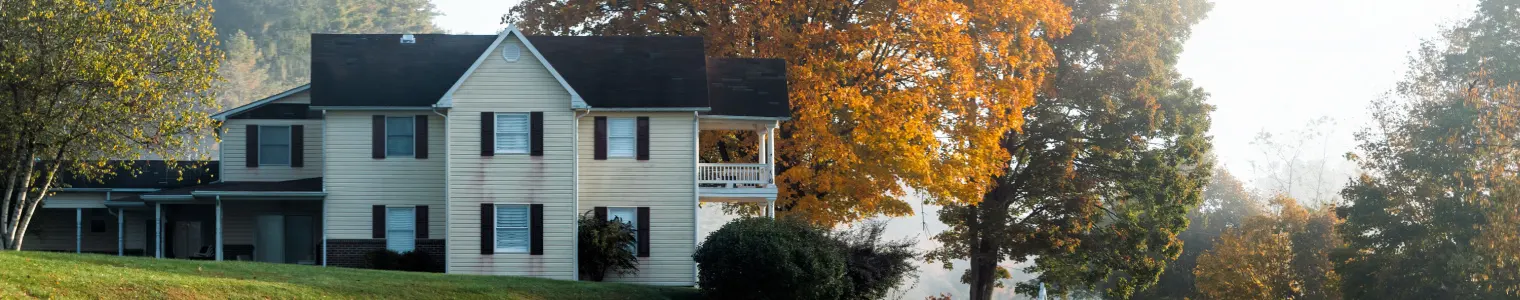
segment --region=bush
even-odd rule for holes
[[[578,266],[582,280],[602,281],[609,272],[620,274],[630,274],[637,271],[637,258],[631,249],[635,242],[635,236],[632,229],[628,224],[621,222],[616,222],[596,217],[589,213],[582,215],[579,221],[578,236],[578,247],[579,257]]]
[[[823,230],[795,220],[776,220],[765,218],[747,218],[731,222],[709,235],[692,256],[699,265],[699,286],[710,299],[838,299],[849,293],[849,284],[845,278],[845,263],[839,242],[832,239]]]
[[[429,253],[422,251],[411,251],[404,253],[398,253],[394,251],[386,249],[376,249],[365,254],[366,268],[381,270],[392,270],[422,272],[442,272],[441,265],[436,262]]]
[[[425,251],[415,250],[401,254],[399,258],[396,270],[419,272],[432,272],[439,273],[443,272],[441,264],[435,261],[432,255]]]
[[[867,222],[859,225],[853,230],[840,231],[833,236],[841,245],[847,266],[846,277],[851,287],[846,299],[884,299],[918,269],[913,261],[919,254],[912,249],[915,243],[908,239],[893,241],[881,241],[886,227],[884,222]]]
[[[386,249],[376,249],[365,254],[365,267],[370,269],[385,270],[395,270],[399,268],[399,263],[401,255],[397,252]]]

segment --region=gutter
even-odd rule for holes
[[[691,111],[704,112],[711,111],[711,107],[676,107],[640,108],[636,107],[634,108],[602,108],[601,111],[612,112],[682,112]],[[586,111],[590,111],[589,106]]]
[[[151,188],[57,188],[56,190],[60,192],[108,192],[106,193],[115,192],[129,192],[127,193],[140,192],[145,193],[158,191],[161,189]]]
[[[191,196],[200,197],[219,197],[223,196],[232,197],[324,197],[328,194],[325,192],[303,192],[281,191],[266,192],[252,191],[196,191],[191,193]]]

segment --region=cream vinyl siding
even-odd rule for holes
[[[694,114],[690,112],[614,112],[598,113],[594,112],[580,120],[580,212],[590,211],[597,207],[650,207],[650,257],[641,257],[638,273],[623,276],[608,274],[607,281],[676,286],[692,286],[694,274],[693,261],[695,225],[694,154],[697,139],[693,136]],[[650,120],[649,139],[650,159],[646,161],[627,158],[610,157],[606,160],[594,160],[595,127],[594,116],[606,116],[610,118],[647,116]]]
[[[452,273],[527,276],[572,280],[573,263],[572,154],[573,136],[569,94],[536,58],[524,57],[510,64],[501,56],[500,47],[492,47],[484,60],[453,94],[453,107],[449,114],[449,208],[448,271]],[[481,255],[481,203],[543,204],[543,255],[501,253],[492,255]],[[538,157],[527,154],[500,154],[481,156],[481,115],[482,111],[501,112],[523,112],[542,111],[544,116],[544,155]],[[507,36],[501,43],[523,47],[523,56],[532,56],[515,36]]]
[[[327,161],[324,183],[326,191],[326,226],[328,239],[372,239],[372,205],[429,205],[429,238],[442,238],[444,230],[444,165],[443,118],[429,111],[326,111],[327,141],[324,145]],[[372,115],[401,116],[428,115],[429,158],[421,159],[410,157],[390,157],[383,159],[372,159]]]
[[[323,176],[322,134],[323,120],[319,119],[229,119],[222,125],[221,158],[220,168],[223,181],[283,181]],[[287,165],[262,165],[256,168],[248,168],[246,164],[247,156],[247,125],[267,125],[278,126],[303,125],[304,156],[303,167],[291,167]],[[368,131],[363,138],[368,141]],[[370,154],[366,152],[363,157],[368,158]]]
[[[104,203],[106,199],[106,193],[102,192],[58,192],[50,196],[45,197],[41,208],[105,208]],[[112,198],[120,198],[132,195],[123,193],[112,193]]]

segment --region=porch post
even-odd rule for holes
[[[154,248],[155,252],[154,254],[155,258],[163,258],[163,236],[162,238],[163,229],[162,210],[161,203],[155,201],[155,208],[154,227],[155,233]]]
[[[222,202],[219,195],[216,197],[215,216],[215,243],[214,247],[216,261],[223,261],[223,211]]]
[[[773,185],[777,182],[775,178],[774,147],[776,138],[777,126],[774,125],[767,129],[767,133],[766,138],[767,142],[765,151],[766,155],[766,162],[768,170],[770,183]],[[771,201],[773,206],[774,199]]]
[[[116,214],[118,223],[118,256],[124,256],[124,209],[118,209],[118,213]]]
[[[82,253],[82,208],[76,208],[76,253]]]
[[[770,218],[775,219],[775,198],[767,198],[765,215]]]

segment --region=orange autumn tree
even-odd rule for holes
[[[786,59],[793,120],[782,123],[777,159],[780,214],[803,217],[818,224],[838,224],[877,215],[899,216],[913,213],[912,205],[903,199],[911,189],[937,201],[976,201],[1010,160],[998,143],[1003,134],[1021,127],[1023,109],[1033,104],[1035,90],[1044,79],[1054,57],[1045,37],[1066,35],[1070,28],[1069,11],[1059,0],[954,1],[942,0],[879,1],[802,0],[798,1],[593,1],[525,0],[502,18],[529,34],[572,35],[684,35],[705,37],[708,56]],[[740,133],[706,132],[703,137],[705,146],[716,147],[715,141],[735,142],[720,150],[749,154],[754,143]]]

